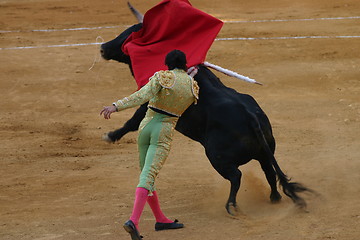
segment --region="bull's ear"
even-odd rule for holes
[[[141,23],[143,22],[144,15],[142,14],[129,3],[131,2],[128,2],[128,6],[132,13],[134,14],[140,24]]]

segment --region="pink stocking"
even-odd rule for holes
[[[135,225],[138,230],[139,230],[138,226],[140,219],[142,213],[148,197],[148,190],[144,188],[138,187],[136,188],[135,199],[133,209],[130,219]]]
[[[156,222],[163,223],[172,223],[173,221],[167,218],[163,213],[160,208],[160,206],[158,198],[156,191],[154,191],[153,194],[153,196],[149,196],[147,200],[148,204],[149,204],[156,219]]]

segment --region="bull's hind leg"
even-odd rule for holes
[[[238,207],[237,208],[236,198],[238,191],[240,187],[241,182],[241,178],[242,174],[240,170],[236,167],[229,169],[229,173],[228,171],[227,174],[228,176],[225,178],[229,180],[231,184],[229,197],[227,202],[226,204],[226,208],[227,212],[231,215],[237,215]]]
[[[240,170],[238,169],[239,165],[237,159],[231,154],[229,155],[228,151],[224,151],[223,149],[220,150],[216,147],[220,147],[222,144],[221,139],[216,137],[216,133],[211,137],[212,142],[209,141],[205,148],[206,154],[210,162],[216,171],[224,178],[230,181],[230,185],[231,184],[229,197],[226,203],[225,207],[227,211],[230,215],[237,215],[237,205],[236,198],[238,191],[240,187],[242,174]],[[241,162],[246,162],[245,160]]]
[[[219,174],[226,179],[230,181],[230,185],[231,184],[229,197],[225,207],[228,213],[233,216],[237,215],[237,211],[238,211],[236,199],[237,194],[240,187],[242,173],[241,172],[235,165],[227,165],[221,162],[217,161],[220,164],[213,164],[214,167]]]
[[[267,180],[270,186],[271,190],[270,199],[272,203],[276,203],[280,201],[282,197],[278,191],[277,186],[277,182],[276,173],[271,163],[270,164],[270,159],[264,159],[266,160],[261,160],[259,161],[262,169],[264,172]]]

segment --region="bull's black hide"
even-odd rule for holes
[[[195,78],[200,87],[199,104],[190,106],[180,118],[175,129],[188,137],[199,142],[204,146],[206,154],[212,165],[221,176],[230,181],[231,185],[230,194],[225,207],[230,214],[235,214],[236,208],[236,196],[240,186],[241,171],[237,168],[253,159],[258,160],[264,172],[271,189],[270,202],[280,202],[281,196],[277,189],[277,178],[282,186],[284,193],[288,196],[300,207],[305,207],[306,202],[296,193],[309,190],[298,183],[290,182],[288,178],[281,170],[274,157],[275,141],[270,123],[266,115],[251,95],[240,93],[226,86],[206,67],[199,65],[199,70]],[[130,33],[141,29],[142,24],[137,24],[126,30],[113,40],[103,44],[101,48],[101,53],[104,59],[111,59],[128,64],[131,70],[130,58],[121,51],[121,46]],[[146,112],[147,104],[144,104],[137,110],[132,118],[120,129],[108,133],[109,139],[114,142],[130,131],[136,131]]]

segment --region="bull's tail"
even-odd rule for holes
[[[300,183],[294,182],[290,182],[290,178],[287,177],[282,171],[278,165],[276,160],[272,153],[272,158],[271,158],[273,166],[278,177],[279,182],[282,187],[284,193],[293,200],[294,203],[301,208],[305,208],[306,206],[306,201],[297,194],[297,193],[307,191],[311,191]]]
[[[266,153],[277,175],[280,184],[284,192],[287,196],[291,198],[294,203],[301,208],[306,208],[306,201],[298,195],[299,192],[303,192],[307,191],[312,192],[312,191],[301,184],[296,182],[291,182],[290,180],[281,169],[278,164],[275,158],[273,153],[270,148],[264,135],[257,117],[250,113],[253,117],[252,118],[252,125],[261,146]]]

